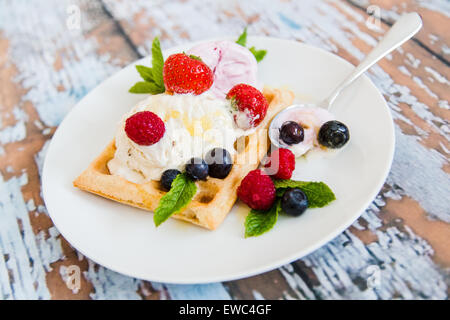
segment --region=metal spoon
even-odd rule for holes
[[[340,93],[363,74],[367,70],[377,62],[398,47],[415,35],[419,31],[422,26],[422,21],[420,15],[414,12],[413,13],[403,14],[398,20],[390,29],[379,43],[351,73],[351,74],[334,89],[328,97],[315,105],[311,104],[307,104],[308,107],[315,106],[329,110],[333,103]],[[290,118],[287,113],[291,113],[307,105],[305,104],[296,104],[286,108],[275,116],[272,120],[269,129],[269,136],[271,141],[275,146],[280,147],[280,144],[278,140],[278,135],[273,134],[277,129],[275,126],[281,117]]]

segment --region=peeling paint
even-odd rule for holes
[[[437,71],[430,67],[425,67],[425,70],[429,73],[439,82],[445,84],[449,85],[449,81],[442,75]]]
[[[212,284],[198,285],[180,285],[166,284],[165,286],[167,289],[171,298],[179,300],[180,299],[196,300],[203,299],[227,300],[232,299],[221,283],[210,283]]]
[[[0,279],[6,279],[0,283],[5,299],[47,299],[51,297],[45,283],[45,274],[49,267],[49,263],[64,258],[59,254],[47,254],[50,252],[57,252],[58,240],[53,237],[46,239],[42,237],[35,237],[29,220],[27,207],[21,196],[20,188],[27,183],[27,178],[25,174],[18,178],[14,177],[7,181],[0,177],[0,247],[3,255],[0,265]],[[15,222],[20,220],[20,225]],[[3,260],[6,255],[7,259]]]
[[[426,8],[432,11],[440,12],[448,17],[450,17],[450,4],[448,1],[434,0],[418,0],[420,6],[424,8]]]
[[[121,300],[139,300],[142,298],[137,294],[140,282],[139,280],[124,276],[101,266],[99,266],[90,260],[88,260],[89,266],[89,270],[83,274],[92,284],[95,291],[91,296],[92,299]]]

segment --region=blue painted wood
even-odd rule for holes
[[[165,285],[168,291],[171,298],[179,300],[198,300],[207,299],[224,300],[228,300],[232,298],[221,283],[210,283],[212,284],[198,285],[177,285],[169,284]]]
[[[46,262],[47,257],[42,255],[41,245],[46,245],[36,241],[29,221],[27,208],[22,198],[20,188],[27,183],[27,176],[25,174],[20,177],[11,179],[6,182],[0,177],[0,248],[2,248],[2,262],[0,265],[0,283],[3,299],[49,299],[50,295],[46,285],[45,276],[47,266]]]

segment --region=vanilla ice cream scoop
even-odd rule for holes
[[[235,153],[234,144],[237,138],[244,134],[243,130],[236,127],[231,113],[231,106],[229,100],[219,99],[207,94],[198,95],[186,94],[159,94],[150,96],[136,105],[130,112],[125,115],[121,121],[115,137],[116,152],[113,159],[108,162],[110,173],[121,176],[130,181],[137,183],[147,182],[151,180],[159,180],[163,172],[168,169],[174,169],[183,170],[186,162],[193,157],[203,158],[208,151],[215,148],[224,148],[232,155]],[[129,139],[124,129],[126,119],[139,111],[150,111],[156,114],[165,122],[165,132],[161,140],[150,146],[139,145]]]
[[[257,61],[251,52],[246,48],[231,41],[216,41],[203,43],[196,46],[187,51],[187,54],[198,56],[210,67],[214,75],[214,81],[212,86],[209,90],[215,97],[224,99],[231,88],[237,84],[244,83],[259,88],[257,77]]]

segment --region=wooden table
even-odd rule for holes
[[[0,299],[247,299],[447,299],[450,291],[450,209],[449,118],[450,3],[444,0],[382,0],[320,1],[314,0],[248,1],[144,1],[82,0],[14,1],[0,0]],[[304,258],[268,273],[237,281],[204,285],[170,285],[143,281],[118,274],[96,264],[75,251],[58,232],[48,215],[41,196],[40,174],[47,146],[55,130],[66,114],[78,101],[103,80],[131,62],[148,54],[154,36],[160,36],[163,48],[195,40],[240,33],[248,23],[250,35],[264,35],[294,40],[321,47],[357,64],[401,13],[415,10],[423,16],[424,26],[418,35],[371,69],[367,74],[381,91],[388,103],[395,121],[397,145],[391,172],[381,192],[367,210],[351,227],[325,246]],[[66,286],[68,267],[78,265],[82,273],[80,290]],[[366,9],[381,15],[381,21],[369,16]]]

